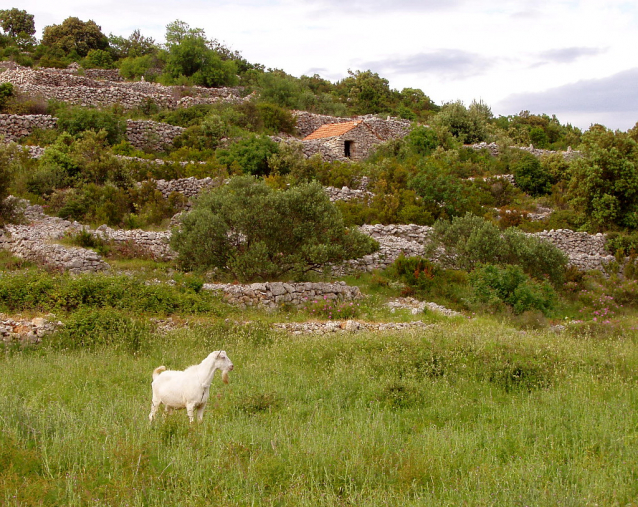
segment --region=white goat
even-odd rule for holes
[[[165,366],[160,366],[153,371],[152,391],[153,391],[151,411],[148,419],[152,421],[161,403],[165,404],[165,411],[168,415],[174,409],[186,408],[190,422],[194,422],[194,410],[197,409],[198,422],[203,419],[203,413],[209,397],[209,389],[216,370],[221,370],[223,383],[228,383],[228,372],[233,370],[233,364],[224,351],[214,351],[199,364],[191,366],[183,371],[166,370]]]

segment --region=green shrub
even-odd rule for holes
[[[512,228],[508,229],[503,233],[491,222],[468,213],[463,217],[456,217],[449,221],[440,220],[435,223],[431,241],[427,249],[432,254],[439,246],[445,249],[439,253],[440,261],[445,265],[471,271],[481,264],[518,264],[528,274],[540,279],[547,277],[556,285],[562,283],[567,263],[566,255],[550,243]]]
[[[278,152],[278,145],[267,136],[252,136],[234,143],[228,149],[218,150],[217,155],[218,161],[226,166],[230,172],[234,166],[239,167],[244,174],[259,176],[267,175],[271,172],[268,163],[268,158]]]
[[[324,297],[325,298],[319,298],[306,302],[305,309],[311,318],[320,318],[332,320],[351,319],[356,318],[360,312],[360,306],[358,302],[346,301],[330,300]]]
[[[181,229],[174,232],[170,244],[179,254],[179,260],[184,267],[202,269],[217,268],[241,281],[260,279],[267,280],[283,276],[294,277],[325,265],[359,257],[374,250],[377,244],[370,238],[357,231],[345,228],[341,216],[318,183],[303,184],[284,191],[274,190],[263,182],[250,177],[236,177],[224,186],[200,195],[193,210],[183,218]]]
[[[114,145],[124,139],[126,131],[126,122],[123,118],[118,116],[114,112],[92,108],[76,106],[62,109],[57,113],[58,117],[58,128],[76,136],[88,130],[92,131],[97,133],[103,129],[106,133],[106,139],[110,145]]]
[[[175,285],[161,284],[148,284],[143,281],[123,275],[114,276],[104,275],[84,275],[80,276],[58,275],[37,271],[0,276],[0,308],[6,311],[23,311],[27,310],[48,311],[61,310],[65,311],[88,310],[103,308],[112,308],[134,312],[146,312],[154,314],[170,314],[178,312],[203,313],[216,312],[215,297],[211,292],[201,290],[201,286],[196,279],[185,280]]]
[[[521,267],[512,265],[501,267],[489,264],[480,266],[470,274],[470,284],[473,290],[472,300],[496,310],[500,309],[502,305],[510,306],[516,315],[532,309],[538,310],[547,315],[556,309],[557,297],[551,285],[544,282],[536,282],[524,273]]]
[[[113,309],[81,309],[73,313],[62,328],[48,338],[47,345],[55,349],[75,349],[79,348],[91,350],[106,346],[123,349],[129,352],[137,352],[149,344],[152,336],[150,326],[142,321],[134,320],[121,312]]]
[[[530,154],[524,154],[518,161],[514,162],[511,168],[514,175],[517,186],[527,193],[534,197],[549,194],[551,191],[551,187],[554,182],[552,176],[541,163],[538,158]]]

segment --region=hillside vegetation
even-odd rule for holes
[[[41,207],[47,219],[70,221],[66,234],[42,240],[50,246],[91,249],[111,266],[105,273],[74,274],[0,250],[0,502],[7,505],[633,505],[638,502],[637,387],[638,346],[638,125],[624,133],[594,124],[585,132],[541,111],[496,118],[487,104],[454,102],[437,105],[420,89],[393,90],[376,72],[356,70],[334,84],[317,75],[296,77],[252,62],[179,19],[167,25],[164,44],[135,31],[128,37],[104,33],[98,24],[72,17],[46,28],[37,41],[33,16],[15,8],[0,11],[0,64],[45,69],[116,70],[128,81],[160,82],[179,98],[196,96],[195,90],[232,87],[235,99],[169,109],[151,98],[130,110],[117,103],[94,109],[32,95],[0,78],[0,114],[49,114],[58,119],[56,129],[36,130],[14,142],[0,144],[0,246],[24,229],[38,235],[24,201]],[[379,144],[362,160],[327,161],[319,155],[304,156],[297,120],[298,111],[341,118],[390,116],[411,121],[410,132]],[[181,411],[149,423],[151,372],[159,365],[182,370],[215,350],[225,350],[235,365],[228,387],[215,378],[203,423],[192,425]],[[298,304],[280,294],[268,311],[247,298],[232,306],[211,284],[250,285],[256,293],[272,282],[307,284],[340,281],[353,286],[360,299],[309,298]],[[344,269],[365,256],[386,255],[385,245],[362,225],[418,225],[420,255],[403,255],[374,271]],[[567,250],[531,233],[553,229],[595,234],[607,255],[598,270],[579,270]],[[168,147],[137,149],[127,138],[127,120],[150,120],[185,128]],[[164,234],[174,256],[155,255],[132,241],[114,241],[94,233],[104,225],[116,230]],[[162,193],[157,181],[191,177],[211,183],[195,198],[178,191]],[[357,199],[331,201],[325,187],[356,189]],[[27,324],[45,320],[53,327],[45,334],[25,331]]]

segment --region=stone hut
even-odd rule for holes
[[[370,127],[365,121],[354,121],[325,124],[303,139],[304,151],[320,152],[326,160],[342,160],[347,159],[358,160],[365,159],[373,146],[383,141]]]

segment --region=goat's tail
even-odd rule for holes
[[[155,380],[160,373],[166,370],[166,367],[164,366],[159,366],[154,370],[152,374],[153,380]]]

